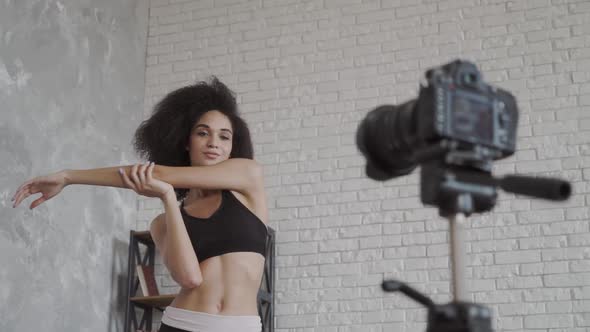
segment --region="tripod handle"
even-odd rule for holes
[[[416,290],[404,283],[396,280],[384,280],[382,283],[382,289],[387,292],[394,292],[399,291],[411,298],[417,302],[420,303],[429,309],[433,308],[435,305],[432,300]]]
[[[547,178],[533,177],[517,175],[508,175],[499,180],[499,186],[505,191],[524,195],[558,201],[566,200],[571,195],[571,186],[569,182],[559,179]]]

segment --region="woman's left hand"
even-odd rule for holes
[[[148,197],[154,197],[162,199],[170,192],[174,190],[173,186],[163,181],[153,178],[152,174],[155,163],[136,164],[132,166],[130,174],[128,175],[120,168],[119,172],[125,185],[141,195]]]

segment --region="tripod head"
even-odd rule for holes
[[[473,213],[479,213],[491,211],[496,204],[497,192],[498,187],[508,192],[551,200],[560,201],[566,200],[571,195],[571,187],[568,182],[558,179],[534,177],[518,175],[508,175],[501,178],[494,177],[491,172],[492,161],[488,154],[489,150],[477,145],[461,150],[458,142],[444,140],[438,143],[416,152],[416,160],[421,164],[421,199],[424,204],[438,206],[440,216],[448,217],[461,212],[467,216]]]

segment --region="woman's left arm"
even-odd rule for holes
[[[134,165],[110,167],[80,170],[68,169],[62,170],[51,174],[39,176],[28,180],[21,184],[11,199],[14,209],[26,198],[34,194],[39,193],[43,195],[29,205],[31,210],[60,193],[64,187],[74,184],[78,184],[102,186],[107,186],[131,189],[123,181],[118,171],[121,169],[132,178],[140,164]]]
[[[262,168],[256,161],[250,159],[240,158],[232,158],[214,165],[202,166],[170,167],[170,166],[156,165],[153,172],[154,177],[172,185],[175,188],[223,189],[228,189],[237,191],[244,194],[250,194],[264,186]]]
[[[249,196],[257,193],[264,187],[263,182],[262,167],[252,159],[232,158],[215,165],[207,166],[194,166],[178,167],[155,165],[153,171],[153,177],[168,183],[177,188],[224,189],[234,190]],[[27,181],[18,188],[12,199],[14,208],[29,196],[36,193],[41,193],[44,195],[32,204],[31,209],[59,193],[65,186],[76,184],[117,187],[130,189],[122,180],[118,170],[122,169],[128,176],[133,177],[139,164],[81,170],[68,169],[49,175],[37,177]]]
[[[153,173],[153,177],[170,184],[175,188],[226,189],[235,190],[241,192],[247,192],[257,186],[261,185],[262,175],[262,168],[258,163],[253,160],[240,158],[232,158],[217,164],[208,166],[174,166],[154,165]],[[80,170],[65,170],[66,185],[77,184],[119,187],[122,188],[127,188],[117,172],[120,167],[127,174],[133,173],[132,168],[136,165]]]

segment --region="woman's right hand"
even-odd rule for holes
[[[34,178],[23,183],[17,190],[11,200],[14,201],[13,208],[17,207],[21,202],[32,194],[41,193],[43,196],[32,202],[29,208],[32,209],[55,196],[67,185],[65,171],[61,171],[59,172]]]
[[[137,164],[133,165],[128,176],[123,169],[119,169],[119,173],[121,176],[124,183],[127,187],[132,189],[139,194],[148,197],[154,197],[163,199],[170,193],[174,193],[174,189],[172,185],[163,181],[153,178],[152,174],[155,163],[151,162],[152,163]]]

